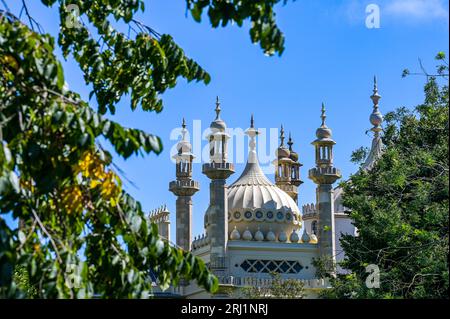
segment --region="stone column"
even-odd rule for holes
[[[192,218],[193,204],[191,196],[178,196],[176,202],[176,244],[180,247],[187,251],[191,251],[192,235]]]
[[[333,261],[335,261],[336,244],[335,237],[334,205],[333,196],[334,191],[331,184],[322,184],[317,187],[316,192],[318,206],[319,222],[318,228],[319,242],[319,252],[320,256],[331,256]]]
[[[228,238],[228,205],[226,195],[227,188],[225,179],[211,180],[210,186],[211,206],[208,212],[208,216],[209,226],[207,232],[210,239],[211,251],[212,256],[225,257]]]

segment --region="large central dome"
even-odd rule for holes
[[[261,240],[261,233],[266,241],[272,237],[276,237],[272,240],[286,241],[290,238],[291,234],[301,228],[301,218],[299,208],[293,199],[285,192],[272,183],[261,170],[256,153],[255,148],[254,136],[249,133],[247,134],[251,137],[249,157],[245,168],[241,176],[228,189],[228,209],[229,231],[231,234],[231,239],[237,239],[237,233],[239,233],[239,237],[245,237],[249,238],[249,231],[254,239]]]

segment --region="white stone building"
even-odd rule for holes
[[[315,147],[315,167],[309,170],[308,176],[317,186],[315,203],[304,205],[301,212],[297,204],[298,188],[301,184],[299,159],[292,147],[293,143],[290,136],[286,147],[284,143],[284,132],[282,127],[275,162],[275,182],[270,181],[261,170],[258,160],[255,140],[259,132],[254,126],[253,115],[246,133],[249,137],[249,152],[246,167],[237,180],[228,184],[229,177],[235,173],[233,164],[227,160],[227,142],[230,137],[226,132],[226,124],[220,117],[220,103],[216,101],[216,119],[210,124],[211,132],[209,136],[210,162],[203,165],[203,172],[210,180],[210,204],[204,216],[204,235],[192,240],[192,197],[199,189],[199,184],[192,179],[192,146],[185,138],[187,130],[183,119],[183,136],[177,147],[176,162],[176,180],[170,183],[169,188],[176,196],[176,245],[203,259],[210,269],[219,279],[221,286],[237,290],[241,287],[270,285],[272,271],[278,273],[283,277],[304,281],[308,298],[314,298],[319,290],[327,287],[327,281],[316,278],[313,258],[327,256],[337,261],[342,260],[344,256],[339,240],[343,233],[357,235],[357,231],[352,224],[347,211],[342,204],[342,189],[332,187],[342,174],[333,164],[333,148],[335,144],[331,129],[326,126],[325,106],[322,106],[321,125],[316,132],[316,138],[312,143]],[[370,120],[373,126],[374,137],[371,151],[362,169],[370,169],[383,150],[380,135],[383,118],[378,109],[379,96],[375,79],[373,98],[374,105]],[[208,298],[212,296],[193,283],[173,288],[169,292],[188,298]],[[167,208],[163,208],[151,213],[150,218],[158,224],[161,237],[170,238]],[[214,297],[227,297],[219,294]]]

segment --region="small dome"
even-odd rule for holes
[[[293,230],[293,231],[290,236],[290,241],[293,243],[297,243],[299,240],[300,239],[298,234],[296,230]]]
[[[295,151],[291,151],[290,154],[290,158],[295,162],[297,162],[299,158],[299,156]]]
[[[226,125],[224,121],[222,119],[218,118],[211,123],[210,128],[213,130],[217,130],[222,132],[226,130]]]
[[[268,230],[270,231],[266,234],[266,240],[268,241],[272,241],[272,242],[276,240],[276,237],[273,231],[272,230]]]
[[[182,140],[177,145],[177,150],[179,155],[189,153],[191,153],[192,147],[192,146],[188,141]]]
[[[309,243],[316,244],[318,241],[317,236],[315,234],[311,234],[310,236],[310,240]]]
[[[248,228],[247,226],[247,228],[244,232],[242,236],[243,239],[249,241],[253,239],[253,238],[252,234]]]
[[[324,139],[331,138],[332,134],[332,132],[330,128],[329,128],[325,125],[324,125],[320,127],[316,130],[316,135],[318,139]]]
[[[278,239],[280,242],[286,242],[287,240],[287,236],[285,232],[283,231],[279,234]]]
[[[258,228],[257,232],[256,232],[254,237],[256,241],[262,241],[264,240],[264,236],[262,232],[261,232],[259,228]]]
[[[290,150],[283,146],[281,146],[277,149],[276,154],[276,155],[278,159],[285,158],[289,158],[290,156]]]
[[[215,108],[216,115],[216,119],[211,123],[210,127],[213,132],[219,130],[217,131],[224,132],[226,129],[226,125],[224,121],[220,118],[220,114],[221,110],[220,106],[219,97],[217,97],[216,100],[216,110]]]
[[[239,232],[236,227],[235,227],[231,233],[230,235],[230,239],[233,240],[239,240],[241,237]]]

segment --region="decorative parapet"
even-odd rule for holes
[[[231,175],[234,173],[234,166],[232,163],[224,162],[210,162],[212,163],[207,163],[203,164],[202,169],[203,174],[207,175],[209,179],[226,179]]]
[[[170,213],[166,205],[163,205],[158,208],[151,211],[148,217],[151,223],[155,223],[156,224],[158,228],[158,232],[161,237],[166,239],[169,240],[170,236],[170,222],[169,218]]]
[[[316,218],[318,215],[318,208],[316,204],[312,203],[301,206],[303,207],[302,208],[302,219],[305,220]]]
[[[309,178],[313,180],[316,184],[332,184],[338,179],[342,177],[341,171],[337,168],[331,166],[328,166],[324,167],[316,167],[309,170]]]
[[[169,191],[173,192],[176,196],[191,196],[197,192],[200,188],[199,182],[192,180],[174,180],[176,181],[171,181],[169,184]]]
[[[201,236],[195,237],[193,241],[192,242],[192,250],[196,250],[206,246],[209,245],[209,239],[207,235],[203,234]]]
[[[269,287],[273,285],[274,280],[271,278],[246,277],[245,277],[226,276],[222,277],[218,277],[219,285],[226,285],[238,287],[247,287],[251,286],[256,287]],[[296,280],[304,284],[304,289],[322,289],[329,288],[331,283],[326,279],[308,279],[310,280],[302,279]],[[285,282],[291,279],[281,279],[281,282]]]
[[[163,205],[158,208],[151,211],[150,210],[149,217],[150,221],[157,224],[165,222],[169,222],[169,217],[170,213],[167,208],[167,205]]]

